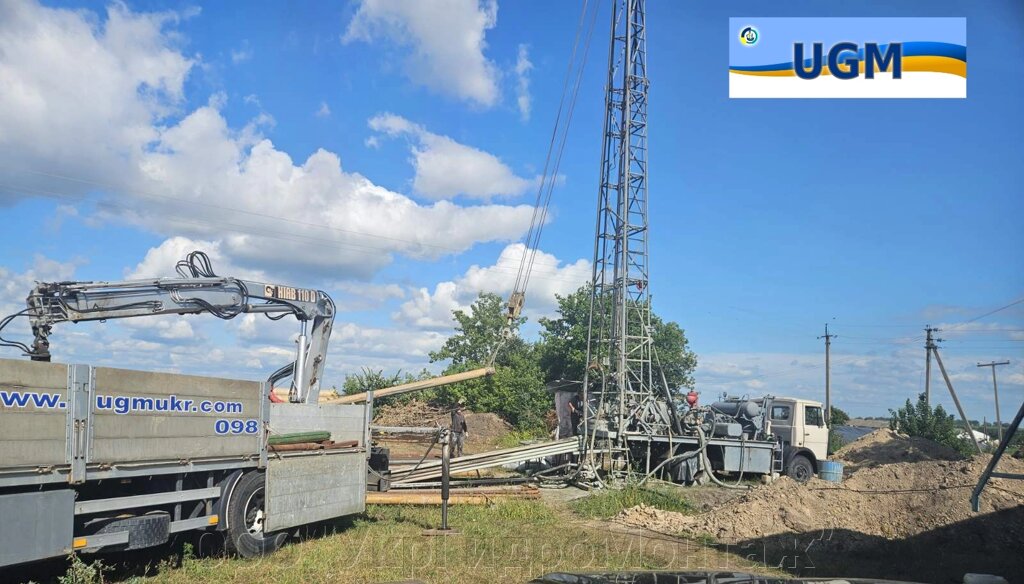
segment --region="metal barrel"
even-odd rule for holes
[[[838,462],[830,461],[821,461],[819,464],[819,477],[824,480],[836,483],[841,483],[843,476],[843,464]]]

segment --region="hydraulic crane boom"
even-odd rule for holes
[[[35,361],[50,361],[49,336],[54,325],[63,322],[77,322],[173,314],[192,314],[209,313],[223,319],[230,319],[242,313],[263,313],[274,321],[291,314],[301,322],[295,361],[270,375],[271,384],[291,376],[292,385],[289,397],[292,402],[317,403],[335,309],[332,299],[323,291],[289,287],[214,275],[206,253],[195,251],[177,264],[178,278],[171,278],[109,282],[68,282],[38,283],[27,299],[28,308],[24,312],[29,316],[34,340],[27,353]]]

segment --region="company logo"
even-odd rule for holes
[[[758,29],[749,25],[741,28],[739,35],[739,40],[742,45],[747,46],[751,46],[756,45],[760,37]]]
[[[761,29],[768,32],[770,40],[763,40],[759,31],[734,19],[744,49],[730,49],[730,97],[806,98],[810,97],[965,98],[967,78],[966,18],[763,18],[758,23]]]

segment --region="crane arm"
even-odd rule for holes
[[[316,403],[336,307],[324,291],[296,288],[215,275],[209,267],[209,259],[201,252],[194,252],[179,264],[179,278],[98,282],[89,281],[38,283],[27,299],[29,317],[34,339],[28,354],[35,361],[50,361],[50,333],[57,323],[90,321],[174,314],[194,314],[209,313],[225,320],[244,313],[262,313],[275,320],[294,314],[301,324],[295,361],[271,375],[272,382],[292,376],[291,402]]]

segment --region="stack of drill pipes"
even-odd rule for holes
[[[578,451],[579,443],[577,437],[568,439],[460,457],[451,461],[450,470],[452,474],[468,472],[569,453]],[[441,477],[440,461],[431,461],[416,468],[400,467],[392,469],[392,481],[405,483],[431,479]]]
[[[561,441],[551,442],[460,457],[451,462],[451,472],[464,472],[541,458],[575,451],[578,447],[577,439],[568,439]],[[392,477],[401,480],[412,480],[412,477],[427,474],[439,477],[440,463],[435,461],[421,465],[419,468],[396,468],[392,470]]]
[[[450,483],[452,489],[476,488],[487,486],[507,486],[522,485],[526,484],[531,485],[537,480],[533,477],[527,476],[507,476],[503,477],[497,477],[454,479]],[[405,483],[391,481],[391,489],[430,489],[439,488],[443,485],[440,481]]]

